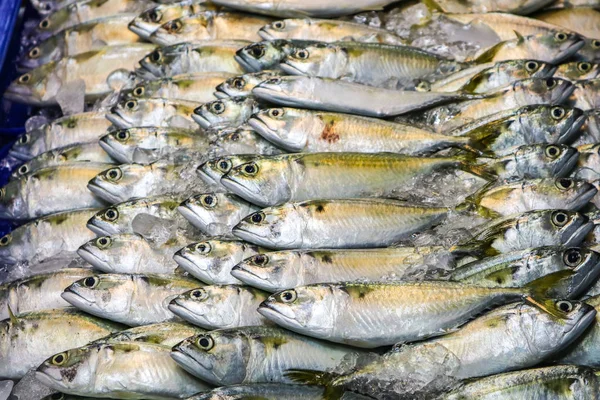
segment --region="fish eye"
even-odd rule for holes
[[[294,57],[299,59],[304,60],[308,59],[310,55],[308,51],[305,49],[301,49],[296,51],[295,50]]]
[[[548,89],[552,89],[557,86],[557,81],[553,78],[548,78],[546,81],[546,85]]]
[[[23,75],[18,79],[18,81],[19,83],[24,84],[30,81],[31,79],[31,74],[27,73]]]
[[[220,114],[224,112],[226,107],[225,107],[224,103],[220,101],[216,101],[210,105],[210,109],[213,113],[218,114]]]
[[[128,110],[133,110],[137,105],[137,101],[133,100],[130,100],[125,103],[125,108],[130,109]]]
[[[202,254],[206,254],[210,253],[211,249],[210,243],[202,242],[197,244],[196,243],[195,249],[198,253]]]
[[[567,34],[566,34],[562,32],[557,32],[554,36],[557,41],[562,42],[566,40],[567,40],[568,37]]]
[[[581,62],[577,64],[577,69],[581,72],[588,72],[590,71],[592,67],[591,63],[587,62]]]
[[[270,84],[277,85],[281,84],[282,80],[279,78],[272,78],[264,82],[267,84]]]
[[[583,258],[579,250],[577,249],[570,249],[565,252],[565,253],[563,258],[566,265],[573,267],[574,267],[580,264]]]
[[[251,175],[255,175],[258,171],[259,169],[256,163],[249,163],[244,166],[243,167],[242,169],[245,174]]]
[[[571,179],[565,178],[561,178],[556,180],[556,186],[561,190],[567,190],[573,187],[574,185],[574,181]]]
[[[30,50],[28,54],[30,58],[35,59],[40,56],[40,51],[39,47],[36,46]]]
[[[26,174],[29,170],[28,166],[26,165],[21,165],[23,166],[19,167],[18,172],[21,176],[22,175]]]
[[[50,23],[48,19],[43,19],[39,24],[39,28],[42,29],[47,29],[50,25]]]
[[[572,303],[568,301],[563,300],[555,303],[556,307],[561,311],[565,313],[568,313],[572,311],[573,309],[574,308]]]
[[[557,146],[551,145],[546,147],[545,152],[546,156],[550,158],[554,158],[558,157],[561,153],[561,149]]]
[[[525,67],[528,72],[534,72],[538,70],[540,65],[539,64],[538,62],[534,61],[528,61],[527,63],[526,61]]]
[[[138,86],[133,90],[133,94],[136,96],[140,97],[144,94],[145,90],[143,86]]]
[[[105,220],[109,221],[113,221],[119,218],[119,213],[116,209],[112,208],[109,208],[104,214],[103,216]]]
[[[288,290],[281,292],[278,296],[280,301],[284,303],[290,303],[296,300],[297,298],[297,293],[296,291],[292,289],[293,290]]]
[[[272,24],[272,27],[276,29],[281,30],[285,28],[285,24],[284,21],[277,21]]]
[[[230,170],[232,166],[231,161],[227,160],[220,160],[217,164],[220,171],[225,173],[229,171]]]
[[[120,141],[124,141],[128,140],[130,136],[129,132],[125,130],[120,130],[122,131],[117,132],[115,136]]]
[[[161,20],[162,16],[162,15],[159,11],[155,10],[154,10],[149,13],[149,17],[152,22],[158,22]]]
[[[27,133],[19,138],[18,143],[22,145],[27,144],[29,141],[29,136]]]
[[[597,39],[593,39],[591,42],[592,47],[595,49],[600,48],[600,40]]]
[[[112,168],[114,169],[110,169],[106,172],[106,176],[108,180],[115,182],[119,181],[122,177],[122,171],[118,168]]]
[[[267,255],[261,254],[259,254],[252,257],[251,262],[256,265],[265,265],[268,263],[269,259]]]
[[[568,216],[565,212],[561,211],[557,211],[553,213],[551,217],[552,221],[556,226],[561,227],[566,225],[568,221],[569,217]]]
[[[256,212],[250,216],[250,219],[253,223],[258,224],[262,222],[263,222],[266,217],[264,213],[262,212]]]
[[[67,358],[68,357],[66,352],[62,353],[60,353],[56,355],[54,355],[51,359],[51,363],[55,365],[60,366],[64,364],[66,362]]]
[[[83,280],[83,286],[88,288],[92,288],[96,287],[99,281],[100,280],[96,277],[88,277]]]
[[[49,397],[53,400],[63,400],[64,398],[64,394],[59,392],[53,394]]]
[[[205,289],[200,288],[198,289],[192,290],[190,293],[190,297],[196,300],[203,300],[207,298],[209,296],[208,295]]]
[[[175,33],[180,31],[183,26],[183,23],[179,20],[174,20],[165,24],[164,28],[169,32],[171,33]]]
[[[256,45],[248,48],[248,51],[250,55],[257,59],[258,59],[264,56],[265,52],[265,50],[264,46],[260,45]]]
[[[214,341],[211,336],[207,335],[202,335],[204,336],[199,336],[196,340],[196,344],[199,348],[204,350],[207,351],[211,350],[214,346]]]
[[[279,108],[276,108],[268,110],[268,115],[271,117],[276,118],[280,117],[284,114],[284,110]]]
[[[206,208],[214,208],[217,204],[218,203],[216,197],[212,195],[202,195],[200,198],[201,204]]]
[[[12,238],[10,234],[7,234],[1,238],[0,239],[0,247],[2,247],[6,246],[11,242]]]
[[[551,111],[551,115],[555,120],[559,120],[563,118],[565,116],[566,112],[564,108],[560,107],[553,107]]]
[[[239,90],[243,89],[246,84],[245,80],[241,78],[234,78],[232,82],[232,86]]]
[[[236,132],[236,133],[231,134],[229,137],[230,140],[233,141],[238,141],[240,138],[240,134]]]
[[[96,246],[101,249],[103,249],[107,248],[111,245],[112,241],[113,240],[109,237],[106,236],[96,239]]]
[[[162,55],[160,51],[158,50],[157,50],[153,52],[149,55],[150,60],[153,62],[158,62],[162,59]]]
[[[426,92],[431,90],[431,86],[429,83],[429,82],[424,81],[420,81],[415,87],[416,90],[420,92]]]

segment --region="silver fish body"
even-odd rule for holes
[[[231,155],[236,154],[257,154],[272,155],[285,153],[285,151],[268,140],[267,140],[247,125],[243,125],[237,128],[227,128],[218,131],[216,137],[211,141],[210,145],[215,154]]]
[[[254,98],[250,97],[239,97],[225,98],[209,102],[195,109],[192,117],[195,122],[205,129],[213,129],[234,128],[240,126],[249,119],[252,114],[259,112],[258,103]]]
[[[256,86],[266,80],[282,75],[282,71],[272,70],[263,70],[263,71],[247,73],[242,75],[231,77],[225,80],[216,86],[215,89],[214,95],[219,98],[234,97],[245,97],[251,95],[251,90]]]
[[[224,0],[217,0],[215,4],[248,12],[275,16],[280,17],[331,17],[352,14],[367,10],[379,10],[392,2],[389,0],[362,0],[355,2],[344,1],[333,4],[327,4],[314,0],[305,1],[293,0],[275,1],[271,0],[267,1],[247,0],[242,1]]]
[[[193,110],[200,105],[199,103],[180,100],[174,100],[159,98],[146,98],[142,99],[126,99],[111,108],[106,117],[113,125],[120,129],[126,129],[139,126],[156,126],[168,128],[180,128],[192,130],[198,128],[192,118]]]
[[[600,364],[598,361],[598,356],[600,349],[600,329],[598,316],[596,317],[589,332],[579,341],[568,349],[557,361],[566,364],[571,364],[595,367],[597,368]],[[585,302],[597,310],[600,305],[599,296],[597,295],[585,300]]]
[[[230,78],[236,75],[225,72],[206,72],[204,73],[196,73],[176,75],[170,78],[164,78],[140,83],[131,90],[130,96],[136,98],[141,98],[146,97],[176,99],[202,103],[209,102],[217,99],[213,92],[215,87],[225,80]]]
[[[230,400],[239,399],[245,397],[252,397],[257,396],[265,400],[291,399],[300,400],[321,400],[323,395],[322,388],[307,385],[266,383],[263,384],[233,385],[214,389],[207,393],[197,395],[189,400]]]
[[[153,324],[126,329],[109,335],[94,341],[93,343],[138,342],[156,344],[171,347],[191,336],[206,332],[205,330],[196,326],[181,322],[167,322],[163,323]]]

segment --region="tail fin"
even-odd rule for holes
[[[569,279],[576,273],[572,270],[566,269],[546,275],[531,282],[524,286],[530,291],[529,299],[533,299],[536,305],[539,303],[543,304],[546,299],[556,297],[552,293],[553,290],[566,279]]]
[[[485,207],[480,206],[479,203],[483,194],[489,190],[496,182],[490,181],[478,190],[478,191],[467,197],[466,197],[464,201],[456,206],[455,210],[459,212],[475,212],[485,218],[494,219],[502,216],[496,212]]]
[[[510,119],[500,119],[484,124],[486,125],[479,126],[463,135],[469,137],[470,141],[470,146],[483,154],[493,156],[494,152],[490,148],[495,141],[503,132],[509,128],[513,121]],[[449,134],[453,135],[451,131]]]
[[[310,370],[297,370],[293,369],[285,372],[285,376],[292,380],[292,381],[302,383],[319,386],[323,386],[325,389],[323,396],[323,400],[337,400],[341,399],[344,393],[343,387],[335,384],[335,382],[338,375],[332,373]]]

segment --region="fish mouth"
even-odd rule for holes
[[[222,177],[220,181],[223,186],[227,189],[246,200],[255,204],[259,206],[266,207],[272,205],[266,199],[261,197],[261,191],[259,188],[247,186],[240,182],[236,181],[234,177],[230,177],[228,173]]]
[[[68,388],[63,384],[61,380],[55,378],[48,373],[43,370],[47,367],[43,364],[39,366],[35,372],[35,378],[45,385],[53,389],[58,390],[64,390]]]
[[[571,205],[571,209],[576,211],[588,204],[591,199],[598,193],[598,189],[596,187],[592,186],[575,199],[573,201]]]
[[[203,116],[194,112],[191,116],[194,121],[203,128],[206,129],[210,128],[211,124],[211,122]]]
[[[88,300],[77,293],[72,288],[68,287],[64,291],[61,295],[62,298],[70,304],[78,308],[83,308],[85,311],[93,314],[93,306],[95,305],[95,301]]]
[[[195,263],[190,259],[178,252],[174,254],[173,258],[176,263],[184,269],[196,277],[198,270],[203,272],[208,270],[208,268],[204,268],[204,265],[199,265]]]
[[[576,164],[577,164],[579,158],[579,154],[578,152],[574,152],[563,164],[556,172],[555,175],[558,178],[567,176],[574,169]]]
[[[27,161],[31,160],[34,156],[31,156],[33,155],[22,152],[17,151],[19,150],[10,149],[7,155],[15,158],[21,161]]]
[[[284,61],[278,65],[285,73],[292,75],[307,75],[306,72],[305,72],[301,70],[297,67],[293,65],[288,63],[287,61]]]
[[[248,62],[244,57],[237,54],[233,57],[246,71],[251,72],[259,72],[260,68],[255,67],[255,66]],[[241,50],[237,52],[239,53]]]
[[[34,96],[32,92],[26,88],[12,84],[10,84],[6,89],[3,95],[4,98],[13,102],[22,103],[38,106],[42,106],[43,102],[36,98]]]
[[[209,227],[214,221],[206,221],[206,215],[202,215],[192,210],[190,206],[186,205],[181,205],[176,208],[184,217],[186,219],[195,226],[199,229],[206,233],[209,231]]]
[[[574,324],[564,334],[574,333],[573,337],[569,340],[565,341],[561,348],[565,348],[579,336],[577,333],[581,332],[587,328],[596,318],[597,311],[593,308],[589,311]]]
[[[120,233],[116,231],[111,231],[107,230],[101,226],[95,224],[95,217],[93,217],[87,222],[86,226],[87,228],[97,235],[106,236],[114,235]]]
[[[582,242],[587,235],[593,230],[595,226],[593,222],[588,221],[584,223],[578,228],[576,230],[570,237],[564,245],[566,247],[575,247]]]
[[[275,40],[275,37],[272,35],[263,27],[264,28],[260,28],[257,33],[263,40]]]
[[[557,104],[561,104],[565,102],[574,92],[576,88],[576,86],[572,84],[570,84],[570,86],[564,89],[564,90],[559,96],[556,101]]]
[[[579,39],[573,43],[564,50],[558,54],[556,58],[552,61],[552,64],[557,64],[563,61],[575,53],[585,45],[585,41],[583,39]]]
[[[138,21],[138,17],[128,24],[129,31],[130,30],[139,36],[145,39],[148,39],[152,33],[152,30],[144,27],[145,22],[141,21]]]
[[[295,329],[301,329],[304,327],[295,320],[295,315],[291,309],[287,308],[280,309],[275,305],[267,302],[263,302],[258,307],[257,311],[266,318],[278,324],[283,324],[284,327],[294,330]]]
[[[204,316],[190,310],[183,305],[179,303],[177,299],[173,299],[168,305],[168,309],[174,314],[185,320],[190,322],[203,328],[209,329],[213,329],[215,328],[206,322]]]
[[[186,349],[179,345],[176,345],[172,350],[170,355],[175,360],[178,365],[191,374],[199,378],[207,381],[216,385],[220,385],[219,381],[215,379],[216,377],[209,366],[205,366],[200,360],[198,360],[186,351]]]
[[[208,173],[201,166],[196,169],[196,172],[201,179],[205,182],[210,185],[218,185],[219,183]]]
[[[587,115],[581,111],[582,115],[578,116],[564,133],[558,138],[558,143],[564,143],[568,142],[579,132],[580,128],[584,125],[587,120]]]
[[[118,114],[118,111],[113,108],[110,112],[105,115],[105,118],[109,121],[115,126],[120,129],[127,129],[132,127],[132,124],[125,120],[122,116]]]
[[[122,163],[132,163],[133,161],[128,157],[126,155],[121,146],[115,146],[112,140],[107,138],[108,135],[101,138],[98,142],[101,148],[112,157],[118,161]]]
[[[94,194],[104,200],[110,203],[114,204],[118,203],[126,201],[120,197],[117,193],[113,193],[109,190],[112,189],[111,184],[104,187],[103,182],[97,179],[98,178],[94,178],[88,183],[87,188]]]
[[[225,85],[226,84],[222,83],[218,85],[217,85],[213,94],[219,99],[223,99],[231,97],[227,92],[225,89]]]
[[[86,261],[96,268],[104,272],[110,273],[115,272],[113,267],[111,268],[110,264],[100,258],[91,251],[87,249],[85,245],[82,246],[76,251],[79,256]]]
[[[264,277],[260,276],[252,270],[248,270],[239,264],[232,268],[230,272],[232,276],[245,283],[249,282],[255,284],[262,286],[263,288],[267,287],[262,283],[269,281]],[[275,290],[275,288],[269,288],[269,292]]]

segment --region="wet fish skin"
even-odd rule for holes
[[[230,0],[217,0],[215,4],[247,12],[280,17],[332,17],[358,13],[359,12],[369,10],[379,10],[391,3],[391,0],[363,0],[356,2],[338,2],[334,4],[327,4],[313,0],[309,1],[288,0],[280,1],[274,1],[270,0],[266,2],[253,0],[236,1]]]
[[[210,145],[216,154],[232,155],[235,154],[255,154],[272,155],[285,153],[286,152],[261,136],[248,125],[244,124],[237,128],[227,128],[218,131],[215,138],[211,141]]]
[[[220,99],[206,103],[193,110],[192,119],[204,129],[213,129],[234,128],[243,124],[253,114],[259,110],[259,104],[253,96],[246,97],[233,97]]]
[[[566,63],[559,65],[557,70],[554,74],[555,77],[573,81],[581,80],[594,79],[600,77],[600,65],[591,63],[586,61],[574,61],[572,62]]]
[[[292,368],[308,368],[316,370],[323,370],[337,367],[342,360],[358,356],[361,352],[359,350],[302,336],[277,327],[255,326],[238,328],[217,330],[201,335],[194,336],[185,340],[173,347],[171,355],[182,368],[205,381],[218,386],[248,383],[292,383],[284,375],[285,370]]]
[[[188,291],[172,299],[169,305],[169,310],[183,319],[193,324],[209,330],[218,329],[225,329],[250,326],[270,325],[270,321],[257,312],[258,306],[268,297],[267,293],[251,287],[239,285],[218,285],[213,286],[206,286]]]
[[[500,3],[492,1],[466,1],[466,2],[451,0],[434,0],[432,3],[434,7],[448,13],[474,13],[497,12],[503,12],[515,14],[525,15],[542,8],[552,2],[552,0],[543,0],[511,1],[503,3]]]
[[[153,274],[102,274],[80,280],[67,287],[62,296],[66,301],[91,314],[130,326],[138,326],[161,322],[178,321],[177,317],[168,310],[168,304],[172,298],[181,293],[199,286],[199,282],[187,278]]]
[[[93,344],[76,348],[53,355],[36,369],[36,378],[53,389],[64,391],[83,396],[99,394],[106,396],[116,396],[136,399],[185,398],[199,392],[207,390],[211,387],[180,369],[170,357],[170,349],[166,346],[140,342],[120,342],[104,344]],[[66,370],[72,371],[71,379],[64,375]]]
[[[74,346],[84,345],[91,341],[120,330],[123,326],[71,309],[49,310],[23,314],[0,322],[2,328],[0,336],[0,360],[0,377],[8,379],[21,379],[27,371],[38,366],[46,358],[60,351],[65,351]]]
[[[318,41],[294,40],[287,40],[277,39],[275,40],[267,40],[250,44],[240,49],[236,52],[235,59],[244,69],[250,72],[259,72],[265,70],[277,70],[280,63],[285,57],[293,52],[297,47],[301,47],[310,44],[318,44]]]
[[[148,343],[171,347],[175,345],[188,337],[206,332],[206,330],[190,324],[181,322],[167,322],[163,323],[153,324],[126,329],[109,335],[92,342],[102,344],[124,342],[139,342]]]
[[[389,246],[406,236],[436,224],[446,216],[448,210],[444,208],[413,207],[399,201],[375,199],[357,199],[353,200],[319,200],[296,203],[287,203],[281,206],[267,208],[252,214],[242,220],[233,230],[234,235],[244,240],[269,248],[281,249],[322,248],[361,248]]]
[[[569,104],[585,111],[588,110],[600,108],[600,78],[594,78],[596,79],[583,80],[575,83],[575,89],[569,100]]]
[[[208,192],[202,194],[194,195],[182,202],[178,208],[179,212],[193,225],[209,236],[217,236],[228,239],[235,239],[232,230],[244,217],[260,209],[253,204],[246,201],[233,194],[227,193]]]
[[[120,129],[126,129],[141,126],[157,126],[167,128],[180,128],[192,130],[197,128],[197,126],[192,118],[193,110],[200,105],[199,103],[180,100],[173,100],[158,98],[145,98],[143,99],[126,99],[111,108],[106,117],[113,125]]]
[[[449,269],[454,265],[454,261],[443,248],[435,247],[393,247],[377,249],[321,250],[295,250],[262,252],[251,256],[238,263],[231,271],[232,275],[247,284],[269,292],[276,292],[306,285],[331,282],[378,281],[390,277],[411,280],[411,272],[420,268],[428,263],[429,259],[438,261],[437,265],[444,269]]]
[[[196,171],[201,179],[208,184],[220,186],[220,179],[235,166],[250,161],[257,156],[254,154],[242,154],[240,155],[235,155],[212,158],[198,167]]]
[[[579,179],[585,179],[589,181],[594,181],[600,178],[600,144],[588,144],[577,147],[580,154],[577,165],[571,176]]]
[[[250,96],[253,88],[264,81],[277,76],[281,76],[283,72],[276,70],[263,70],[263,71],[247,73],[242,75],[231,77],[216,86],[214,94],[218,98]]]
[[[597,356],[598,354],[600,341],[599,321],[598,317],[596,317],[589,332],[579,341],[571,347],[555,361],[567,364],[573,363],[579,365],[593,367],[598,367],[599,365]],[[600,296],[596,295],[592,297],[586,298],[585,302],[597,310],[600,305]]]
[[[261,249],[258,247],[244,242],[238,241],[208,240],[190,244],[176,252],[173,257],[177,264],[197,279],[208,284],[216,285],[241,284],[242,282],[234,277],[231,273],[231,269],[245,259],[258,253]]]
[[[586,38],[584,42],[584,46],[580,49],[574,54],[573,58],[578,61],[586,61],[594,63],[600,63],[600,39]]]
[[[189,400],[232,400],[247,397],[258,397],[265,400],[275,400],[285,398],[293,398],[299,400],[321,400],[323,395],[323,389],[315,386],[286,384],[267,383],[263,384],[232,385],[218,388],[206,393],[197,395]]]

